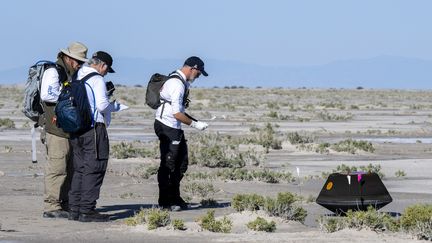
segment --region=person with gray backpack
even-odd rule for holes
[[[44,207],[43,218],[68,218],[68,197],[73,169],[72,164],[71,149],[69,141],[69,134],[58,128],[56,123],[55,108],[60,93],[64,83],[71,80],[72,76],[86,60],[87,48],[84,44],[77,42],[73,42],[65,49],[61,49],[57,56],[57,61],[46,68],[42,75],[40,87],[40,97],[43,113],[39,118],[39,125],[43,127],[43,132],[46,132],[45,143],[47,154],[47,162],[45,168],[44,180],[45,184],[44,197]]]

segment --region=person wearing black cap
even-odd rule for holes
[[[156,134],[160,141],[160,148],[161,160],[158,175],[159,197],[158,202],[159,206],[165,209],[176,211],[187,209],[188,205],[180,196],[180,183],[188,167],[188,153],[186,140],[181,125],[182,123],[202,131],[208,127],[208,124],[194,119],[185,113],[186,104],[188,100],[187,98],[190,85],[201,75],[208,76],[204,68],[204,62],[198,57],[192,56],[185,61],[183,67],[170,74],[170,78],[165,82],[160,92],[160,96],[163,103],[156,111],[154,127]]]
[[[72,180],[71,189],[69,193],[69,219],[84,222],[102,222],[109,221],[109,215],[100,214],[95,210],[96,206],[96,201],[99,197],[101,185],[103,181],[107,166],[109,154],[109,141],[106,127],[110,122],[110,112],[120,111],[120,104],[116,102],[110,102],[107,94],[106,85],[103,77],[108,73],[115,73],[112,68],[113,60],[111,56],[107,53],[102,51],[97,51],[88,62],[79,69],[76,75],[79,81],[88,75],[93,75],[86,82],[87,95],[92,112],[95,123],[92,129],[79,134],[71,134],[71,143],[73,155],[74,174]]]

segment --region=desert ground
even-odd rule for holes
[[[190,163],[189,170],[182,184],[182,193],[191,203],[191,209],[179,212],[170,212],[171,219],[182,219],[187,227],[185,231],[175,230],[168,226],[149,231],[145,225],[127,226],[124,221],[142,208],[151,208],[157,204],[157,182],[154,170],[158,164],[157,139],[153,131],[153,110],[145,105],[145,88],[140,86],[130,87],[117,87],[114,96],[119,102],[129,105],[130,109],[114,114],[108,131],[111,145],[111,157],[98,204],[98,210],[112,216],[109,223],[84,223],[69,221],[65,219],[42,219],[43,206],[45,147],[37,138],[37,163],[32,163],[30,129],[33,124],[21,113],[23,86],[0,86],[0,117],[3,122],[0,127],[0,242],[248,242],[423,242],[406,233],[376,232],[366,229],[346,229],[332,233],[322,231],[317,218],[332,213],[314,202],[323,186],[327,175],[341,165],[361,167],[371,164],[378,167],[383,175],[383,181],[394,201],[379,211],[400,215],[409,205],[432,202],[432,128],[431,124],[432,104],[430,100],[432,91],[399,90],[341,89],[276,89],[233,87],[216,87],[209,89],[192,88],[190,97],[192,101],[188,110],[189,114],[209,124],[209,128],[202,132],[184,126],[186,137],[189,141]],[[229,205],[236,194],[252,193],[273,197],[280,192],[292,192],[305,199],[300,204],[308,212],[304,223],[269,216],[262,212],[237,212]],[[231,233],[214,233],[201,229],[196,220],[210,209],[214,209],[217,217],[226,216],[232,220],[233,226]],[[255,177],[248,180],[232,179],[217,173],[223,170],[233,170],[233,167],[254,171],[279,172],[275,180]],[[272,233],[250,231],[245,224],[260,215],[276,222],[276,231]],[[355,149],[348,151],[338,150],[336,144],[347,139],[369,142],[373,146],[372,150]],[[202,199],[213,199],[213,205],[199,205]],[[219,157],[216,161],[211,153],[204,153],[210,146]],[[205,188],[198,194],[193,186],[201,185]],[[299,135],[296,140],[293,134]]]

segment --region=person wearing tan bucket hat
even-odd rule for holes
[[[47,155],[46,154],[47,161],[45,168],[44,180],[45,184],[44,197],[44,207],[43,218],[68,218],[68,194],[72,177],[73,169],[71,150],[69,139],[70,136],[61,129],[56,126],[56,118],[54,110],[64,82],[70,81],[73,75],[87,59],[87,54],[88,48],[83,44],[79,42],[73,42],[66,48],[60,49],[55,63],[51,63],[45,70],[42,77],[40,93],[44,113],[40,118],[39,123],[43,128],[41,138],[46,147]]]

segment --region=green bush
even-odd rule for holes
[[[360,141],[349,139],[338,142],[332,145],[331,146],[332,149],[338,152],[348,152],[352,154],[355,154],[357,150],[361,150],[372,153],[376,150],[375,149],[371,142],[364,141]]]
[[[256,194],[236,194],[232,199],[232,206],[236,211],[240,212],[245,210],[249,210],[252,211],[258,210],[264,206],[265,201],[264,197]]]
[[[246,210],[252,210],[250,211],[260,210],[260,209],[265,211],[271,216],[275,216],[283,218],[287,220],[291,220],[298,221],[303,223],[307,215],[306,210],[296,204],[302,201],[302,198],[288,192],[284,193],[282,192],[277,194],[276,198],[265,197],[255,194],[238,194],[233,197],[232,202],[232,206],[236,211],[240,212]]]
[[[402,228],[407,231],[410,231],[414,229],[418,223],[424,223],[432,221],[432,204],[417,204],[408,207],[405,209],[400,220]]]
[[[193,134],[189,140],[189,160],[191,165],[196,164],[202,166],[213,168],[241,168],[248,164],[259,164],[260,157],[259,153],[252,151],[241,152],[239,149],[240,140],[235,140],[230,136],[222,135],[215,133],[217,134]]]
[[[318,222],[320,230],[321,230],[328,233],[332,233],[343,229],[346,228],[346,223],[343,218],[337,217],[324,216],[320,216],[318,219]]]
[[[276,229],[276,223],[273,221],[267,222],[264,218],[258,217],[253,221],[249,221],[251,222],[247,223],[247,227],[252,230],[257,231],[274,232]]]
[[[202,200],[210,199],[215,194],[216,190],[214,186],[210,183],[191,182],[184,185],[183,190],[187,193],[191,194],[192,196],[197,197]]]
[[[158,171],[159,167],[158,165],[139,165],[131,175],[134,177],[136,177],[144,179],[149,179],[152,175],[156,175]]]
[[[225,216],[224,216],[222,220],[216,220],[214,215],[215,211],[213,210],[209,210],[206,215],[203,216],[198,219],[198,223],[201,227],[202,229],[207,230],[211,232],[216,232],[227,233],[231,232],[232,226],[232,221]]]
[[[111,155],[115,158],[119,159],[123,159],[141,157],[155,157],[156,153],[154,150],[150,150],[143,148],[137,148],[131,143],[122,142],[119,144],[115,144],[111,146]]]
[[[0,127],[11,128],[15,128],[15,124],[14,121],[9,118],[1,119],[0,117]]]
[[[378,212],[373,206],[369,206],[367,211],[352,211],[350,210],[347,212],[345,220],[346,220],[347,227],[351,228],[360,229],[366,228],[377,232],[390,231],[396,231],[400,228],[398,222],[387,213]]]
[[[176,230],[180,230],[183,231],[187,229],[185,225],[183,220],[179,219],[174,219],[171,223],[173,228]]]
[[[164,210],[156,209],[157,208],[152,208],[147,211],[147,219],[148,229],[151,230],[161,227],[167,226],[170,222],[170,216],[168,211]]]
[[[142,224],[147,224],[148,229],[151,230],[161,227],[167,226],[170,222],[170,216],[168,211],[159,209],[157,208],[153,208],[151,209],[142,209],[132,217],[126,219],[125,221],[126,225],[133,226],[139,225]]]
[[[395,172],[395,176],[399,178],[403,177],[407,176],[406,175],[405,171],[401,170],[399,170]]]
[[[298,144],[313,143],[313,138],[305,135],[301,135],[296,132],[292,132],[287,134],[288,140],[291,144]]]
[[[295,195],[288,192],[284,193],[280,192],[275,199],[268,197],[267,198],[264,205],[264,210],[271,216],[275,216],[283,218],[287,220],[299,221],[299,222],[303,223],[307,215],[306,210],[294,204],[297,202],[302,200]]]

